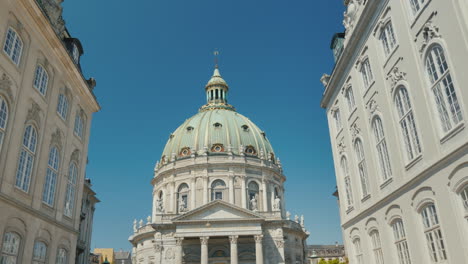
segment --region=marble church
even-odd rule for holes
[[[246,117],[238,113],[232,105],[228,104],[228,94],[229,88],[216,66],[214,73],[205,88],[207,103],[200,108],[197,114],[188,119],[171,134],[159,160],[154,168],[152,214],[146,220],[134,221],[134,232],[129,239],[133,247],[133,263],[158,264],[200,263],[205,264],[212,263],[251,264],[304,263],[307,233],[305,229],[303,217],[296,216],[291,220],[290,213],[285,210],[284,191],[283,185],[286,179],[280,163],[264,131]]]

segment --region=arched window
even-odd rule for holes
[[[179,213],[188,211],[189,194],[190,190],[188,185],[184,183],[180,185],[178,189],[178,202],[177,200],[178,205],[178,209]]]
[[[347,101],[349,112],[350,113],[354,110],[356,106],[355,104],[355,100],[352,87],[348,87],[346,90],[345,95],[345,97]]]
[[[395,49],[396,45],[396,40],[392,24],[391,20],[383,27],[380,35],[380,39],[386,56],[389,56],[391,52]]]
[[[360,71],[363,79],[364,84],[364,88],[368,88],[371,84],[374,78],[373,75],[370,64],[369,59],[364,59],[366,60],[362,63]]]
[[[8,107],[6,103],[6,102],[2,96],[0,96],[0,151],[2,146],[4,135],[5,137],[7,123],[8,119]]]
[[[445,244],[442,233],[436,209],[434,204],[429,204],[424,207],[421,211],[422,220],[423,220],[424,231],[430,254],[432,261],[438,263],[443,261],[447,259],[447,256],[445,248]]]
[[[68,254],[67,250],[63,248],[59,248],[57,253],[56,264],[68,264]]]
[[[342,126],[340,111],[338,108],[333,111],[333,117],[335,121],[335,127],[337,131],[341,130]]]
[[[249,208],[254,211],[260,210],[259,209],[258,205],[259,203],[259,186],[255,181],[251,181],[248,185],[248,196],[249,200],[248,204],[250,205]]]
[[[67,217],[72,217],[75,201],[76,184],[78,176],[78,170],[76,165],[75,162],[70,163],[67,179],[67,184],[65,196],[64,213]]]
[[[211,200],[223,200],[224,192],[226,188],[224,181],[220,180],[215,180],[211,185]]]
[[[382,122],[380,118],[381,117],[376,117],[373,121],[372,126],[374,133],[376,143],[376,147],[382,174],[383,178],[384,181],[391,177],[392,173],[391,168],[389,156],[384,133]]]
[[[19,65],[21,56],[22,55],[23,43],[20,37],[17,32],[10,27],[8,29],[3,49],[4,51],[13,62],[17,65]]]
[[[409,0],[411,5],[412,10],[414,15],[418,13],[421,8],[429,1],[425,0]]]
[[[384,264],[384,262],[382,248],[379,233],[377,230],[374,230],[370,232],[370,236],[371,238],[374,255],[376,264]]]
[[[463,204],[464,207],[467,212],[468,212],[468,185],[466,186],[465,186],[463,190],[460,192],[460,196],[462,200]]]
[[[359,238],[355,238],[353,241],[354,251],[356,262],[358,264],[363,264],[363,255],[361,245],[360,239]]]
[[[446,132],[452,129],[456,125],[462,121],[462,114],[449,68],[442,48],[438,45],[433,45],[428,52],[425,63],[435,101],[437,108],[443,131]]]
[[[348,166],[347,159],[343,156],[341,159],[341,164],[342,173],[344,177],[345,189],[346,195],[346,199],[348,207],[352,207],[353,203],[352,190],[351,183]]]
[[[22,149],[19,157],[17,173],[16,174],[16,181],[15,185],[19,188],[28,193],[29,188],[30,180],[33,169],[37,139],[37,134],[35,129],[32,125],[28,125],[25,130],[22,145]]]
[[[46,262],[47,250],[47,246],[44,242],[38,241],[36,241],[34,245],[33,253],[32,264],[45,264]]]
[[[53,206],[54,202],[55,192],[59,166],[60,159],[58,150],[56,147],[52,147],[49,154],[48,164],[46,174],[46,178],[44,186],[42,199],[44,203],[45,203],[50,206]]]
[[[21,238],[17,233],[13,232],[8,232],[4,234],[2,246],[2,251],[0,257],[0,263],[4,264],[15,264],[19,263],[18,261],[20,244],[21,242]]]
[[[399,263],[402,264],[411,264],[411,262],[409,250],[407,242],[406,237],[405,231],[403,223],[401,219],[396,219],[391,225],[393,230],[395,245],[398,253]]]
[[[59,96],[57,108],[57,112],[62,119],[65,120],[67,119],[68,107],[68,101],[67,97],[63,94],[60,94]]]
[[[368,185],[367,166],[366,164],[364,151],[362,143],[360,139],[359,138],[355,140],[355,144],[354,144],[356,155],[358,167],[359,175],[360,173],[361,188],[363,197],[367,196],[369,194]]]
[[[77,113],[75,118],[74,131],[75,135],[76,135],[80,138],[82,138],[83,134],[84,123],[84,119],[82,115],[79,113]]]
[[[418,134],[415,123],[415,119],[413,113],[412,107],[407,90],[404,86],[400,86],[397,91],[395,101],[396,106],[400,120],[399,122],[407,153],[408,160],[413,160],[417,155],[421,153],[421,148]]]
[[[33,85],[42,95],[45,95],[47,90],[48,80],[48,74],[44,67],[40,65],[37,65],[36,69],[35,74]]]

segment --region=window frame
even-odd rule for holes
[[[407,241],[406,234],[403,221],[400,217],[396,219],[391,222],[391,226],[394,236],[394,242],[400,264],[411,264],[411,257]]]
[[[5,37],[5,38],[2,50],[13,63],[18,67],[20,65],[24,47],[24,42],[17,30],[10,26],[9,26],[6,32]],[[10,42],[9,41],[13,42],[7,48],[7,42]],[[12,36],[12,40],[9,40],[10,33]],[[17,46],[18,42],[19,40],[19,47]]]
[[[85,120],[82,115],[81,113],[77,113],[75,117],[74,128],[74,134],[81,139],[83,139],[84,129],[85,128],[84,121]]]
[[[4,257],[9,258],[13,258],[14,260],[13,264],[21,263],[19,262],[20,258],[20,254],[22,246],[22,236],[18,232],[12,231],[8,231],[8,230],[3,234],[1,242],[2,246],[0,250],[0,259],[3,259]],[[5,248],[6,243],[8,242],[7,239],[7,235],[10,234],[17,237],[17,245],[10,245],[9,248]],[[8,250],[12,251],[14,252],[8,252]],[[10,242],[14,243],[14,241],[9,241]],[[11,237],[10,240],[12,239]]]
[[[365,153],[362,141],[360,138],[356,138],[353,145],[354,145],[355,155],[356,153],[357,168],[359,173],[361,185],[362,197],[364,198],[369,195],[370,195],[369,191],[369,187],[368,170],[365,157]]]
[[[49,152],[48,160],[46,172],[46,176],[43,188],[42,201],[45,204],[51,207],[55,206],[54,205],[57,183],[60,167],[60,152],[58,146],[52,146]]]
[[[19,189],[27,193],[28,193],[33,172],[35,163],[35,159],[37,147],[38,139],[39,139],[38,135],[37,130],[32,124],[27,124],[23,134],[21,146],[21,150],[20,154],[18,158],[18,164],[16,173],[15,186]],[[31,130],[28,131],[29,127]],[[25,137],[28,135],[28,138]]]
[[[384,262],[383,251],[381,242],[380,235],[379,231],[376,229],[372,229],[369,233],[370,239],[371,237],[371,242],[372,250],[374,254],[375,262],[377,264],[384,264]]]
[[[67,118],[69,110],[70,103],[68,98],[64,93],[60,93],[58,98],[58,102],[56,111],[61,118],[62,120],[67,121]]]
[[[377,115],[373,117],[371,126],[374,134],[375,147],[379,161],[380,169],[381,169],[380,173],[384,182],[385,182],[392,178],[392,170],[389,152],[388,150],[388,146],[386,142],[385,131],[383,126],[383,122],[380,116]]]
[[[343,175],[346,200],[347,209],[353,208],[354,204],[353,193],[352,189],[351,178],[349,172],[349,165],[346,156],[342,156],[340,160],[340,164],[342,175]]]
[[[359,72],[361,73],[362,81],[363,79],[364,89],[365,91],[372,85],[374,81],[374,77],[372,69],[369,58],[367,57],[362,61]]]
[[[348,86],[345,90],[345,95],[344,97],[346,98],[348,107],[349,114],[351,114],[357,108],[355,99],[354,94],[354,92],[352,86]]]
[[[429,254],[432,262],[437,263],[441,263],[447,260],[448,258],[446,250],[446,244],[445,244],[437,211],[434,203],[428,203],[423,206],[419,212],[422,218],[423,228],[424,234],[425,236]],[[432,210],[429,209],[432,208]]]
[[[355,255],[354,254],[357,264],[363,264],[363,255],[362,250],[361,239],[357,237],[358,238],[354,238],[352,242],[353,243],[353,247]]]
[[[0,154],[1,152],[3,143],[6,133],[8,125],[9,111],[9,107],[8,103],[4,97],[0,94]]]
[[[67,181],[66,192],[65,191],[64,211],[64,215],[70,218],[74,217],[73,216],[73,211],[75,206],[76,184],[79,176],[77,163],[75,161],[71,161],[69,166],[68,173],[67,178],[66,176]],[[72,168],[74,168],[73,170],[72,172]]]
[[[337,108],[333,110],[333,118],[335,122],[335,128],[337,132],[341,131],[343,127],[342,122],[340,110],[341,109]]]
[[[398,45],[398,44],[392,22],[393,21],[389,20],[381,27],[379,38],[380,41],[386,58],[387,58],[391,55]]]
[[[68,264],[69,252],[66,248],[62,247],[58,247],[57,250],[56,260],[56,264]],[[60,252],[64,252],[63,256],[61,256]]]
[[[34,243],[33,249],[32,260],[32,264],[43,264],[47,263],[48,257],[48,247],[47,243],[41,240],[36,240]],[[36,245],[40,243],[43,244],[45,247],[45,252],[43,257],[45,258],[41,259],[37,257],[42,257],[41,255],[39,256],[36,255]]]

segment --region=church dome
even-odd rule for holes
[[[242,155],[267,159],[275,162],[275,157],[273,149],[264,132],[248,118],[236,112],[234,107],[227,103],[227,96],[228,88],[227,84],[221,76],[216,66],[213,76],[206,86],[207,100],[207,104],[203,105],[197,114],[188,119],[171,134],[164,149],[161,159],[161,165],[174,160],[189,157],[195,155],[214,155],[227,154]]]

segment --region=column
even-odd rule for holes
[[[238,236],[236,235],[234,236],[229,236],[230,244],[230,248],[231,262],[229,263],[234,264],[238,264],[238,249],[237,244]]]
[[[254,237],[255,241],[255,245],[256,259],[256,264],[263,264],[263,247],[262,243],[263,235],[255,235]]]
[[[203,204],[207,204],[208,202],[208,179],[206,176],[203,180]]]
[[[247,199],[246,185],[245,181],[245,177],[242,177],[241,180],[241,194],[242,208],[247,208],[246,197]]]
[[[208,264],[208,243],[209,237],[200,237],[201,245],[201,264]]]
[[[176,206],[175,199],[176,199],[175,196],[175,183],[172,182],[170,188],[170,210],[172,213],[176,213],[175,206]]]
[[[229,202],[232,204],[234,204],[234,178],[235,177],[231,176],[229,178]]]
[[[270,200],[271,210],[273,211],[274,202],[276,197],[275,196],[275,189],[273,184],[268,185],[270,186],[270,193],[271,197],[270,197],[271,199]]]
[[[196,178],[194,177],[193,179],[192,177],[190,189],[191,194],[190,209],[191,210],[195,209],[196,205],[195,207],[196,187],[195,181],[196,183]]]
[[[182,246],[183,240],[185,238],[181,237],[177,237],[176,240],[175,257],[175,264],[182,264],[183,258],[183,244]]]
[[[262,192],[263,199],[262,199],[263,201],[263,206],[262,211],[268,211],[267,193],[267,189],[265,181],[263,179],[262,184],[263,194]]]

